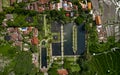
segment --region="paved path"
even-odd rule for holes
[[[97,53],[95,54],[94,52],[92,56],[96,56],[109,53],[112,52],[116,52],[114,51],[118,50],[118,48],[113,48],[109,51],[106,51],[101,53]]]
[[[73,27],[73,50],[74,54],[76,54],[77,48],[77,28],[75,24]]]

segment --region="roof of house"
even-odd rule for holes
[[[45,4],[49,2],[51,0],[39,0],[40,4]]]
[[[59,75],[68,75],[68,71],[65,69],[61,69],[57,70]]]
[[[6,19],[8,20],[13,19],[13,15],[11,14],[6,14]]]
[[[33,32],[33,36],[38,36],[38,29],[36,28],[34,28]]]
[[[87,7],[87,5],[80,2],[79,2],[82,7],[82,9],[86,9]]]
[[[11,36],[7,35],[3,38],[8,41],[11,39]]]
[[[11,5],[17,1],[15,0],[10,0],[10,3]]]
[[[89,10],[93,9],[92,8],[92,4],[93,3],[89,2],[87,4]]]
[[[31,41],[32,44],[34,45],[38,45],[39,40],[38,39],[37,37],[33,37]]]
[[[12,33],[11,35],[11,39],[14,41],[18,40],[18,34],[16,33]]]
[[[44,10],[44,8],[43,7],[39,7],[38,10],[39,12],[43,12]]]
[[[22,46],[22,42],[18,41],[16,41],[15,44],[15,46],[20,46],[21,47]]]
[[[101,25],[102,24],[101,19],[101,17],[100,16],[96,16],[95,19],[97,25]]]
[[[78,10],[78,6],[76,4],[75,6],[74,4],[73,9]]]
[[[27,31],[28,30],[30,33],[33,29],[33,27],[28,27]]]

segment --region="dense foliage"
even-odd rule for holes
[[[5,17],[5,12],[0,12],[0,25],[1,25],[3,20]]]
[[[59,0],[50,0],[50,2],[60,3],[59,2],[61,1]]]
[[[53,20],[51,21],[56,21],[60,22],[64,24],[70,22],[71,21],[70,17],[66,17],[65,13],[66,15],[66,11],[62,9],[61,8],[58,12],[58,10],[54,10],[46,11],[48,19]]]

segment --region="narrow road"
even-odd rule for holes
[[[61,48],[62,60],[62,65],[64,62],[63,63],[64,58],[64,34],[63,29],[63,25],[61,25]]]

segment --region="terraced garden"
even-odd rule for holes
[[[119,50],[115,50],[117,51],[106,53],[107,54],[104,53],[100,55],[92,56],[92,59],[88,62],[89,66],[89,69],[87,73],[89,73],[86,75],[120,75],[120,63],[119,65],[120,61],[120,57],[119,59],[120,53],[120,51]]]

